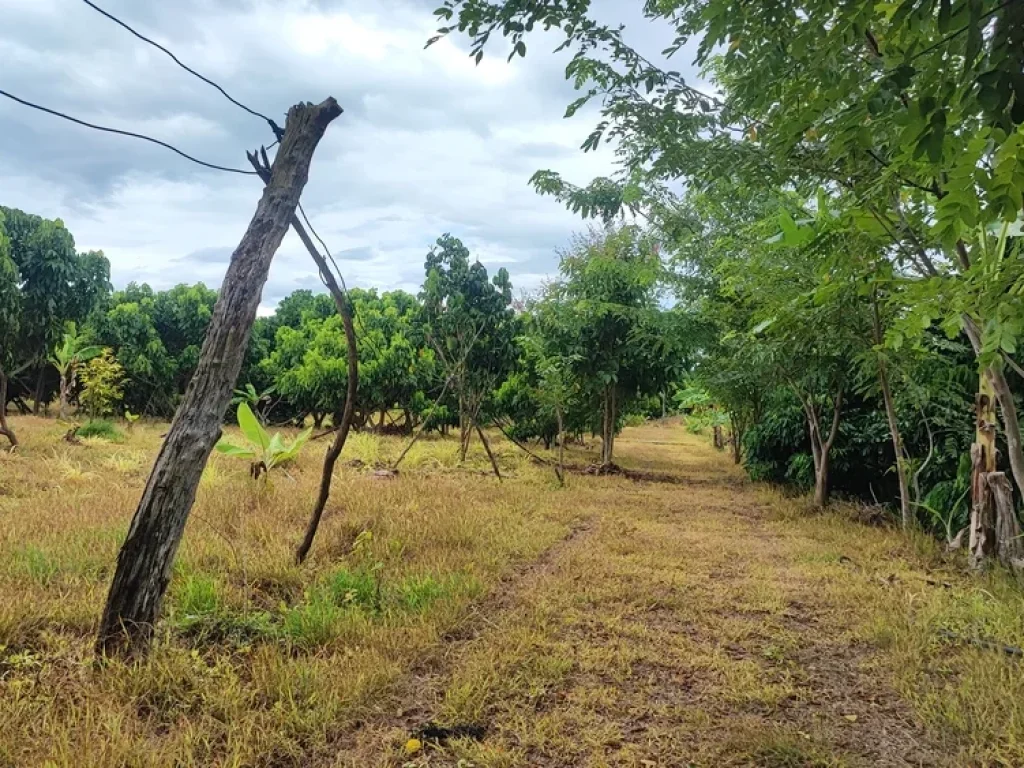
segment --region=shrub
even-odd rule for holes
[[[124,369],[114,357],[111,349],[104,349],[101,353],[88,361],[82,369],[80,376],[83,386],[79,399],[82,406],[91,416],[102,416],[111,414],[123,397],[123,388],[125,381]]]
[[[111,421],[104,419],[90,419],[76,431],[77,436],[84,438],[99,437],[114,442],[120,442],[124,440],[124,435]]]

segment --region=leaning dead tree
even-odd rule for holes
[[[346,339],[348,384],[340,422],[334,426],[334,438],[325,455],[318,495],[303,539],[296,551],[296,560],[300,565],[308,555],[330,496],[334,467],[342,451],[351,427],[358,384],[358,353],[354,328],[351,302],[339,284],[326,260],[316,247],[298,217],[293,212],[291,225],[316,264],[322,281],[330,293],[341,318]],[[249,159],[264,183],[269,184],[271,179],[271,168],[264,151],[261,159],[251,154]]]
[[[148,651],[176,554],[205,464],[221,433],[221,425],[241,366],[270,265],[292,220],[307,179],[312,156],[328,125],[343,111],[332,97],[320,104],[298,104],[289,111],[285,131],[267,183],[253,218],[232,258],[225,275],[196,369],[156,459],[120,553],[100,625],[96,646],[98,654],[137,655]]]

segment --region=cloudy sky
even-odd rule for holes
[[[462,38],[422,48],[437,25],[431,13],[438,0],[97,0],[98,4],[170,48],[186,63],[219,83],[237,99],[268,115],[281,117],[292,103],[334,95],[345,109],[319,147],[303,200],[308,214],[337,257],[349,285],[416,291],[421,282],[425,251],[446,231],[461,237],[490,270],[506,266],[517,289],[532,290],[557,270],[556,250],[584,225],[554,201],[534,194],[527,181],[535,170],[549,167],[580,183],[612,170],[610,148],[584,155],[578,148],[595,123],[589,116],[561,119],[574,94],[562,75],[568,54],[549,54],[559,40],[536,38],[528,57],[509,64],[496,54],[474,67]],[[136,140],[97,133],[0,99],[0,203],[66,221],[80,250],[102,249],[111,260],[114,285],[143,280],[158,288],[199,280],[216,287],[259,198],[254,178],[204,170],[163,149]],[[216,164],[247,168],[244,151],[269,142],[267,125],[237,108],[168,59],[77,0],[0,0],[0,89],[92,122],[147,133]],[[276,258],[262,299],[265,312],[292,289],[322,287],[298,239],[290,234]],[[627,32],[646,50],[660,50],[666,42],[633,11]],[[622,16],[623,0],[606,0],[602,10]]]

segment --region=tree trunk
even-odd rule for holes
[[[42,396],[45,380],[45,365],[41,365],[39,368],[34,389],[33,415],[39,415],[42,407]]]
[[[603,414],[602,435],[602,447],[601,464],[608,467],[613,463],[616,416],[616,386],[609,386],[605,393],[605,405]]]
[[[58,418],[64,420],[66,417],[68,402],[68,392],[70,387],[68,378],[63,370],[60,374],[60,390],[59,411]]]
[[[1024,494],[1024,450],[1020,426],[1014,398],[1004,374],[1001,370],[991,367],[988,370],[988,376],[998,401],[1006,439],[1008,456],[1012,474],[1018,490]],[[976,355],[980,355],[982,345],[980,329],[970,317],[963,315],[964,330],[970,341]]]
[[[813,501],[814,506],[824,508],[829,504],[830,489],[829,485],[830,453],[838,434],[844,394],[844,387],[839,385],[833,397],[833,416],[828,438],[823,438],[821,431],[820,418],[817,406],[809,396],[800,395],[808,422],[815,474],[815,483]]]
[[[1013,490],[1009,480],[1003,472],[992,472],[985,477],[990,490],[995,510],[995,543],[998,557],[1001,563],[1012,571],[1020,572],[1024,567],[1024,541],[1013,503]]]
[[[822,508],[828,506],[830,493],[829,482],[830,458],[828,452],[822,452],[820,464],[816,467],[813,503],[815,507]]]
[[[971,511],[969,545],[969,562],[973,569],[982,569],[997,554],[996,523],[994,500],[987,478],[996,471],[996,445],[995,400],[990,378],[985,371],[981,373],[976,398],[976,441],[971,447],[972,470],[971,481]]]
[[[296,561],[300,565],[308,555],[330,496],[334,468],[346,442],[351,428],[358,389],[358,352],[351,305],[325,260],[316,248],[297,217],[293,215],[291,224],[319,269],[322,280],[331,294],[342,321],[347,347],[347,388],[344,404],[339,417],[337,412],[334,416],[335,435],[325,455],[318,495],[303,539],[296,551]],[[265,182],[271,181],[266,169],[258,167]]]
[[[713,427],[713,443],[716,450],[720,450],[724,449],[724,440],[721,425],[715,424]]]
[[[732,456],[735,465],[739,465],[742,460],[742,442],[745,431],[744,421],[730,413],[731,446]]]
[[[565,436],[562,410],[558,406],[556,413],[558,432],[558,477],[560,485],[564,485],[564,452]]]
[[[488,441],[478,422],[474,420],[474,424],[496,476],[500,482],[502,479],[496,459],[491,449]]]
[[[889,381],[885,359],[879,354],[878,361],[878,376],[891,437],[893,443],[900,496],[902,527],[904,531],[910,530],[915,521],[911,507],[908,483],[908,473],[902,439],[898,424],[897,415]],[[882,327],[877,292],[872,294],[873,330],[874,342],[877,347],[883,344]]]
[[[12,449],[18,447],[18,440],[13,430],[8,424],[6,415],[7,411],[7,400],[8,376],[4,370],[0,367],[0,436],[4,436],[9,442]]]
[[[460,391],[459,398],[459,416],[460,438],[460,445],[459,460],[460,464],[465,462],[471,435],[470,431],[470,427],[467,415],[467,407],[464,393]]]
[[[99,629],[96,647],[98,654],[141,655],[148,650],[173,563],[206,461],[221,433],[221,423],[239,374],[271,261],[290,225],[307,178],[313,153],[329,123],[342,112],[336,101],[330,98],[320,105],[300,104],[290,109],[283,139],[273,167],[272,178],[264,190],[254,216],[230,262],[221,287],[197,366],[157,457],[119,556]]]

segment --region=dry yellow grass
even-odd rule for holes
[[[262,491],[248,478],[245,463],[216,455],[206,470],[179,557],[156,647],[145,664],[94,666],[90,646],[112,565],[164,426],[139,424],[123,444],[68,445],[55,421],[16,419],[24,448],[0,461],[0,766],[698,766],[1024,765],[1024,677],[1018,661],[944,639],[939,629],[1024,645],[1022,593],[1004,577],[970,578],[930,542],[853,522],[841,514],[809,515],[800,503],[745,482],[725,457],[675,423],[628,429],[617,444],[621,462],[659,481],[571,475],[566,489],[507,442],[494,441],[507,482],[497,484],[477,446],[467,467],[458,467],[455,442],[425,439],[412,450],[398,479],[376,479],[365,468],[342,466],[312,558],[300,568],[291,560],[315,491],[322,445],[318,443]],[[342,458],[371,464],[396,457],[404,441],[356,434]],[[418,732],[431,722],[456,731],[439,743]],[[592,457],[579,449],[569,459],[581,464]]]

